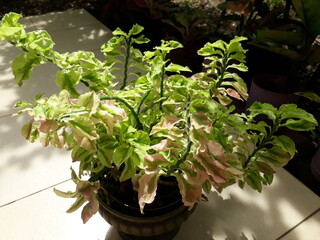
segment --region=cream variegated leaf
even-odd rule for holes
[[[157,187],[158,185],[158,180],[160,176],[159,171],[159,169],[155,169],[155,170],[151,172],[147,172],[141,176],[139,180],[138,197],[139,202],[140,210],[143,215],[144,211],[144,208],[145,204],[149,204],[153,202],[156,196]]]

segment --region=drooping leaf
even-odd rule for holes
[[[21,130],[21,134],[25,139],[30,140],[31,140],[32,133],[33,129],[33,126],[34,120],[31,120],[31,121],[27,123],[23,126]]]
[[[89,201],[83,208],[82,210],[81,217],[83,221],[84,224],[95,214],[98,212],[99,208],[99,203],[96,197],[94,195]]]
[[[158,184],[159,174],[156,170],[155,172],[147,173],[143,174],[141,178],[139,180],[139,184],[138,197],[140,209],[140,210],[143,215],[143,212],[145,204],[149,204],[153,202],[155,198]]]
[[[80,208],[86,201],[86,200],[83,196],[79,196],[76,200],[67,211],[67,213],[70,213],[74,212]]]
[[[301,121],[305,123],[305,125],[301,125],[301,127],[299,127],[303,129],[305,126],[306,132],[307,130],[311,130],[310,127],[310,126],[315,125],[317,125],[317,122],[313,115],[309,113],[303,109],[299,108],[294,104],[284,104],[280,106],[279,111],[281,114],[281,120],[289,119],[290,120],[288,124],[292,124],[296,121],[301,122]]]
[[[119,181],[125,181],[131,178],[136,174],[137,168],[134,163],[131,157],[127,159],[126,159],[124,168],[121,173],[121,176],[119,177]],[[132,156],[132,153],[129,155]]]
[[[298,95],[306,98],[310,100],[315,102],[320,103],[320,96],[313,92],[298,92],[300,93],[295,93]]]
[[[55,188],[53,190],[57,196],[65,198],[74,198],[78,197],[78,193],[69,191],[68,192],[64,192],[59,190]]]
[[[58,123],[56,121],[52,120],[44,119],[46,120],[40,120],[40,125],[39,130],[44,133],[50,133],[48,132],[53,131],[57,130],[58,126]]]
[[[40,65],[42,60],[42,58],[33,53],[29,52],[22,54],[16,58],[15,59],[12,64],[12,70],[16,81],[19,86],[23,85],[23,81],[24,81],[29,79],[30,75],[33,71],[34,67]]]
[[[245,177],[245,182],[253,189],[259,191],[257,192],[261,192],[262,191],[261,176],[257,173],[253,171],[249,172]]]
[[[258,159],[260,159],[262,160],[270,163],[277,167],[281,167],[285,166],[292,157],[291,156],[288,152],[285,151],[281,148],[277,146],[274,146],[270,149],[261,154],[259,154]]]
[[[295,144],[293,140],[287,136],[283,135],[281,136],[274,136],[274,138],[272,142],[274,145],[279,147],[283,150],[287,152],[292,157],[290,158],[294,157],[294,156],[296,152],[295,148]]]
[[[255,161],[257,162],[254,162],[254,164],[259,171],[266,174],[272,174],[276,172],[271,168],[271,166],[270,165],[264,162],[259,161]]]
[[[195,203],[199,203],[201,199],[202,189],[202,184],[200,185],[194,185],[190,183],[188,179],[189,179],[188,175],[186,173],[182,174],[178,174],[174,173],[173,175],[175,176],[178,182],[178,184],[184,205],[189,207],[189,209],[192,209],[194,207]]]

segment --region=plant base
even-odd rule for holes
[[[191,214],[193,210],[189,211],[188,207],[184,206],[181,200],[181,196],[176,183],[168,182],[163,183],[158,186],[156,199],[153,204],[147,205],[144,210],[144,214],[141,214],[139,206],[137,202],[137,194],[132,188],[131,181],[123,182],[114,182],[110,179],[105,179],[102,182],[104,190],[98,193],[98,199],[100,204],[99,211],[100,215],[112,226],[117,230],[120,237],[124,240],[172,240],[178,232],[182,224]]]

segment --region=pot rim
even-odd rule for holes
[[[136,216],[132,215],[128,215],[112,208],[107,204],[98,196],[97,197],[98,201],[101,206],[111,212],[117,217],[121,219],[127,219],[127,216],[130,216],[131,219],[138,223],[150,223],[155,222],[164,221],[170,218],[174,215],[178,215],[183,209],[187,209],[188,207],[182,204],[182,205],[175,209],[170,211],[170,212],[159,215],[154,216],[150,217],[143,217],[143,218]],[[191,210],[189,207],[188,211],[190,212],[190,215],[194,210],[196,205],[191,208]]]

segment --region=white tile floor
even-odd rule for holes
[[[12,240],[119,240],[117,233],[97,214],[87,224],[83,225],[80,218],[80,212],[70,214],[64,213],[72,202],[58,197],[52,191],[53,185],[62,190],[72,190],[73,186],[68,180],[70,176],[69,167],[70,162],[69,153],[51,148],[43,149],[38,143],[30,144],[20,136],[20,128],[25,120],[22,116],[13,118],[7,114],[13,113],[12,105],[21,98],[28,99],[34,97],[38,92],[52,93],[57,90],[54,81],[55,66],[48,64],[36,69],[31,79],[21,89],[15,84],[10,69],[11,60],[20,52],[5,44],[0,42],[0,153],[0,216],[1,222],[0,227],[1,239]],[[273,185],[264,189],[262,194],[257,193],[250,190],[243,191],[234,186],[229,188],[220,196],[213,191],[210,196],[210,202],[200,204],[193,215],[182,227],[175,240],[249,239],[268,240],[276,239],[297,240],[312,240],[319,239],[320,233],[320,198],[313,193],[283,169],[279,169]],[[89,50],[97,50],[103,42],[111,36],[111,31],[92,17],[89,13],[83,10],[76,10],[57,13],[52,13],[23,19],[23,23],[28,24],[28,29],[46,29],[53,37],[58,51]]]

